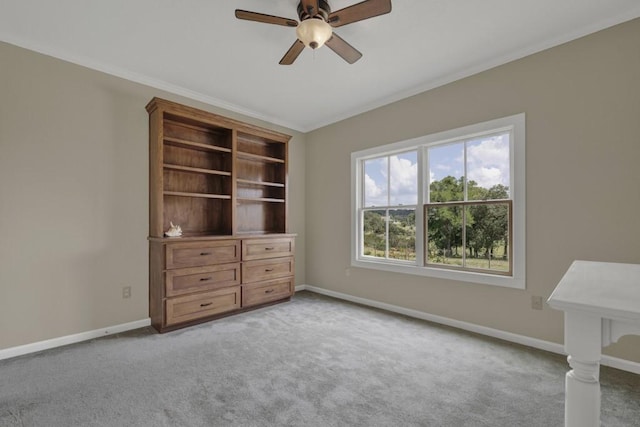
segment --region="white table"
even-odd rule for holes
[[[565,427],[600,427],[600,397],[599,366],[601,358],[601,349],[615,342],[624,335],[633,334],[640,335],[640,265],[581,261],[574,261],[551,295],[547,302],[553,308],[564,311],[565,328],[564,333],[564,344],[571,370],[567,373],[565,383]]]

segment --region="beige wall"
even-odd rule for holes
[[[153,96],[163,97],[294,135],[290,147],[290,231],[299,233],[297,244],[296,281],[305,282],[305,169],[305,136],[298,133],[94,71],[9,45],[0,42],[0,349],[148,318],[148,252],[146,239],[148,230],[148,117],[144,107]],[[132,286],[132,298],[122,299],[122,286]]]
[[[563,342],[563,315],[547,306],[541,311],[531,310],[531,295],[547,298],[574,259],[640,263],[638,215],[640,207],[640,18],[632,21],[366,113],[307,134],[307,284],[557,343]],[[527,230],[527,287],[524,291],[355,268],[347,278],[345,272],[350,262],[350,152],[515,114],[526,112]],[[640,337],[625,337],[605,352],[640,363]]]

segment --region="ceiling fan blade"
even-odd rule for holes
[[[280,61],[279,64],[282,65],[291,65],[297,58],[304,49],[305,45],[300,40],[296,40]]]
[[[254,12],[237,9],[235,11],[235,16],[239,19],[252,21],[270,24],[280,25],[290,27],[297,27],[298,23],[296,20],[275,16]]]
[[[310,17],[314,17],[318,12],[318,0],[301,0],[301,4],[303,8],[304,11],[308,13]]]
[[[340,37],[337,34],[333,33],[332,37],[325,43],[328,47],[350,64],[352,64],[359,60],[362,56],[362,53],[360,52]]]
[[[331,13],[328,20],[329,24],[334,27],[338,27],[388,13],[392,10],[391,0],[366,0]]]

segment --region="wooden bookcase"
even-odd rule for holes
[[[153,326],[163,332],[249,308],[288,299],[293,293],[293,262],[294,236],[288,233],[288,203],[287,146],[290,136],[155,97],[146,107],[149,114],[149,166],[150,314]],[[183,236],[178,238],[163,237],[171,222],[183,229]],[[245,246],[260,249],[248,259],[243,258]]]

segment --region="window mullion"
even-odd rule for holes
[[[360,159],[357,163],[358,170],[357,175],[359,179],[357,193],[358,216],[356,220],[358,231],[357,240],[356,259],[364,255],[364,222],[365,192],[363,187],[365,182],[365,169],[364,160]]]
[[[466,206],[468,205],[464,204],[461,206],[462,212],[461,211],[462,216],[462,267],[466,269]]]
[[[417,266],[424,266],[425,264],[424,260],[426,237],[424,230],[424,204],[428,194],[429,182],[426,183],[426,190],[425,187],[425,177],[429,177],[428,166],[427,160],[428,162],[426,147],[420,147],[417,151],[417,197],[415,211],[415,241],[416,263]]]
[[[385,233],[386,239],[385,258],[388,259],[390,258],[389,253],[389,226],[390,216],[389,207],[391,204],[391,169],[390,165],[391,161],[391,156],[387,156],[387,205],[385,213],[386,219],[385,223],[386,225],[386,235]]]
[[[467,165],[467,145],[468,141],[464,141],[463,148],[463,201],[468,201],[468,196],[467,194],[468,188],[467,184],[468,180],[467,172],[468,174]]]
[[[385,259],[389,259],[389,210],[388,206],[385,212],[385,241],[386,245],[385,246]]]
[[[359,245],[357,251],[357,256],[360,257],[364,255],[364,220],[364,216],[365,210],[361,206],[361,209],[359,209],[358,224],[359,230]]]
[[[468,141],[464,141],[463,148],[463,201],[466,202],[468,201],[468,179],[467,156],[467,147]],[[461,205],[462,213],[462,268],[466,268],[466,205]]]

